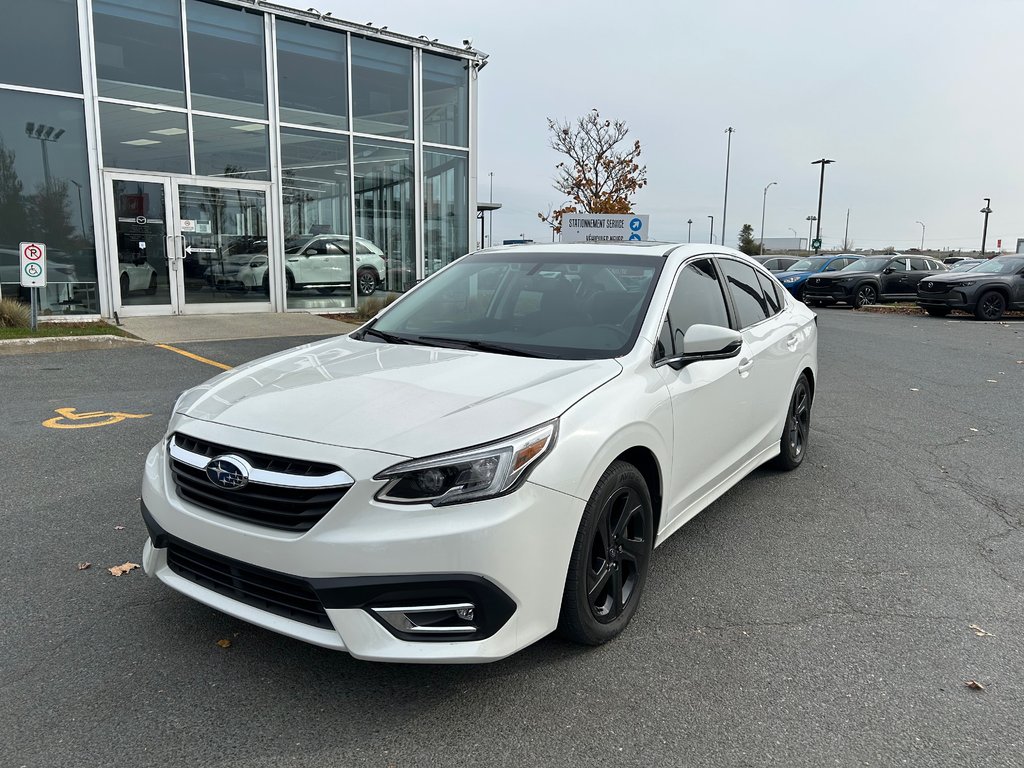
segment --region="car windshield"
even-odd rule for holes
[[[972,270],[983,262],[971,260],[962,260],[951,267],[948,271],[955,272],[963,272]]]
[[[821,270],[827,262],[828,258],[805,258],[796,262],[789,267],[787,271],[798,272],[815,272]]]
[[[839,271],[877,271],[883,269],[891,257],[877,257],[865,258],[850,264]]]
[[[621,355],[633,347],[664,260],[661,256],[592,254],[587,252],[548,254],[503,252],[467,255],[417,288],[354,337],[365,340],[479,350],[525,356],[564,359],[604,359]]]
[[[1022,266],[1024,266],[1024,258],[1014,258],[998,259],[998,258],[980,263],[971,271],[975,273],[1000,274],[1008,274],[1012,273]]]

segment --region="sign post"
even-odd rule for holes
[[[37,330],[38,307],[37,288],[46,286],[46,247],[44,243],[22,242],[19,247],[20,255],[20,285],[30,289],[31,303],[31,328],[33,332]]]

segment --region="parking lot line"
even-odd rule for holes
[[[228,365],[208,359],[170,345],[162,344],[156,344],[157,347],[171,351],[203,363],[225,370],[231,370],[233,366]]]

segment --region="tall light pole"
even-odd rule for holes
[[[489,246],[493,244],[493,209],[488,212],[488,218],[489,230],[487,240],[487,245]],[[494,174],[493,172],[489,172],[490,181],[489,202],[493,202],[493,180]]]
[[[788,227],[786,228],[793,232],[794,236],[794,238],[798,238],[798,233],[795,229],[791,227]]]
[[[822,203],[823,193],[824,171],[826,165],[834,163],[834,160],[822,158],[822,159],[814,161],[810,164],[821,164],[821,173],[819,191],[819,196],[817,214],[817,230],[815,238],[819,241],[819,247],[820,245]],[[816,254],[819,248],[815,248]]]
[[[728,139],[727,144],[727,157],[725,181],[725,187],[723,209],[721,236],[720,243],[724,245],[725,240],[726,220],[726,216],[728,193],[729,170],[731,151],[731,135],[735,132],[734,128],[730,127],[726,129]]]
[[[990,198],[985,198],[986,206],[980,210],[984,215],[984,220],[983,235],[981,249],[981,258],[985,258],[985,254],[987,233],[987,229],[989,214],[993,211],[990,207]]]
[[[77,187],[78,199],[78,203],[80,211],[81,229],[83,239],[87,236],[84,217],[84,211],[82,203],[82,185],[78,182],[69,178],[68,181]]]
[[[28,122],[26,125],[26,134],[29,138],[39,140],[41,144],[44,172],[45,188],[49,191],[51,184],[51,175],[48,157],[47,144],[58,141],[65,134],[65,129],[59,129],[39,123]]]
[[[919,220],[915,222],[920,225],[922,229],[921,238],[921,243],[920,250],[922,251],[924,250],[925,232],[925,224]]]
[[[710,218],[709,242],[713,244],[714,242],[714,219],[713,215],[708,215],[709,220]]]
[[[813,215],[809,215],[806,219],[809,223],[809,229],[807,245],[807,249],[810,250],[811,244],[811,239],[813,228],[814,223],[817,219],[817,217]]]
[[[691,236],[692,226],[693,220],[688,218],[687,222],[688,226],[688,243],[692,242],[691,241]]]
[[[760,254],[763,255],[764,251],[763,244],[764,228],[765,216],[766,198],[767,192],[770,186],[777,185],[777,182],[773,181],[766,185],[764,189],[763,198],[760,243]]]

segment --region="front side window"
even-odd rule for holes
[[[396,304],[355,338],[461,349],[474,349],[523,356],[565,359],[605,359],[619,356],[633,348],[664,261],[663,257],[622,256],[588,253],[553,255],[503,252],[465,256]]]
[[[767,319],[771,313],[754,268],[750,266],[731,259],[720,259],[719,263],[725,275],[727,286],[738,313],[740,328],[746,328]]]
[[[690,327],[696,324],[705,324],[729,328],[729,317],[722,289],[710,258],[688,263],[680,272],[660,332],[655,359],[683,355],[683,340]]]
[[[887,268],[891,269],[896,272],[901,272],[910,271],[907,258],[902,258],[900,259],[893,259],[887,264]]]

